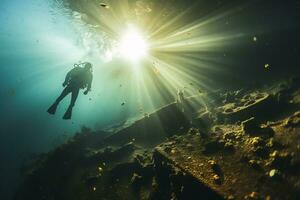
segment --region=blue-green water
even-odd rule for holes
[[[0,199],[7,199],[12,193],[20,179],[19,170],[21,165],[34,154],[48,151],[63,142],[77,131],[84,125],[96,129],[104,128],[115,123],[121,122],[128,118],[139,116],[138,104],[143,100],[135,97],[136,90],[128,90],[130,83],[127,77],[120,78],[119,73],[123,73],[118,61],[107,63],[100,57],[89,55],[78,41],[86,30],[74,23],[68,16],[58,12],[50,6],[49,2],[41,0],[3,0],[0,6],[0,18],[1,24],[0,31],[1,57],[0,111],[0,119],[1,123],[0,130]],[[74,63],[80,61],[91,61],[94,65],[94,81],[91,93],[86,96],[80,94],[73,112],[73,119],[65,122],[61,119],[70,99],[66,98],[60,106],[55,116],[50,116],[46,111],[61,91],[65,74],[72,68]],[[153,109],[151,105],[144,104],[144,111]],[[126,106],[121,106],[122,102],[126,102]]]

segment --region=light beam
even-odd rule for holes
[[[127,30],[123,36],[122,37],[120,43],[120,52],[123,57],[132,61],[136,61],[140,59],[146,55],[147,54],[148,46],[142,35],[135,27],[131,26],[129,26]]]

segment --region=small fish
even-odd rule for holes
[[[104,3],[100,3],[100,6],[104,8],[109,9],[110,8],[109,5],[108,5]]]

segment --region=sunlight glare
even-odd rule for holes
[[[134,61],[138,60],[143,57],[147,54],[148,44],[147,46],[146,42],[140,33],[134,27],[130,26],[121,39],[120,46],[120,51],[122,56],[130,60]]]

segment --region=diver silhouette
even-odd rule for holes
[[[80,89],[86,89],[84,92],[85,96],[91,89],[91,86],[93,77],[92,72],[92,64],[88,62],[86,62],[79,65],[75,64],[73,69],[68,72],[65,78],[65,80],[63,84],[64,89],[60,95],[56,100],[49,108],[47,111],[50,114],[55,114],[57,107],[62,100],[70,93],[71,93],[71,101],[69,106],[63,117],[66,120],[71,119],[72,114],[72,110],[74,106],[79,93]],[[84,65],[84,67],[80,67],[80,65]]]

